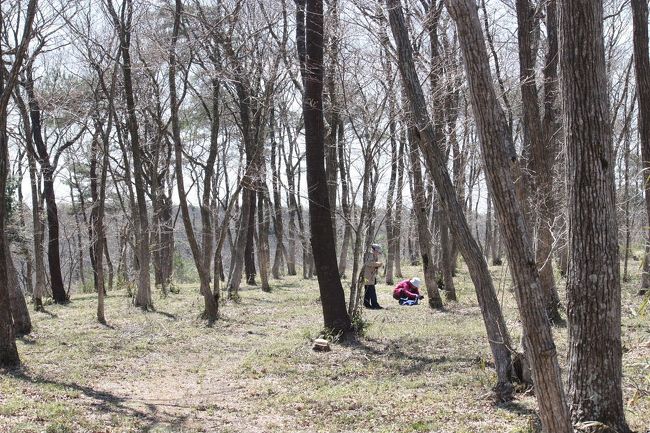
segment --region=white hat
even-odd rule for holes
[[[415,277],[410,280],[410,283],[417,288],[420,289],[421,285],[421,280],[417,277]]]
[[[371,246],[372,251],[379,252],[377,253],[382,253],[382,249],[381,245],[374,243]]]

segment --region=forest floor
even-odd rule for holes
[[[385,310],[364,312],[365,334],[354,343],[333,345],[333,351],[321,354],[311,350],[312,340],[320,335],[322,320],[316,280],[306,281],[293,276],[274,282],[271,294],[249,286],[241,291],[241,303],[224,303],[221,320],[210,328],[198,318],[203,303],[195,286],[182,286],[179,294],[155,298],[156,312],[144,313],[133,307],[125,291],[109,292],[105,309],[109,327],[95,323],[96,295],[75,295],[67,306],[48,305],[45,313],[32,313],[34,332],[17,343],[25,367],[18,371],[0,375],[0,432],[92,433],[180,432],[261,432],[534,432],[537,427],[534,396],[521,392],[511,404],[495,404],[489,390],[496,380],[485,332],[469,276],[464,270],[455,278],[460,302],[447,304],[445,311],[433,311],[426,305],[402,308],[391,298],[389,286],[378,285],[379,298]],[[632,279],[623,289],[624,395],[627,418],[633,430],[645,433],[650,427],[650,311],[643,317],[642,299],[636,295],[638,278]],[[492,268],[511,334],[518,340],[519,326],[510,283],[502,266]],[[566,357],[566,327],[554,328],[562,364]]]

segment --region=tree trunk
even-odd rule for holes
[[[247,224],[250,219],[250,189],[244,188],[241,195],[240,219],[239,219],[235,244],[234,254],[231,258],[232,263],[228,286],[228,299],[237,301],[239,298],[239,290],[241,283],[242,273],[244,265],[244,251],[246,247],[247,237],[248,232],[247,228]]]
[[[74,194],[72,183],[70,183],[70,197],[72,209],[72,212],[74,216],[76,232],[77,247],[77,251],[79,264],[79,268],[78,275],[82,283],[82,287],[86,287],[85,273],[84,262],[84,252],[82,238],[82,234],[85,230],[82,230],[79,218],[79,213],[75,203]],[[82,209],[84,213],[85,211]]]
[[[329,100],[327,118],[329,126],[329,131],[325,139],[325,160],[326,178],[328,189],[328,196],[331,210],[335,247],[337,242],[336,236],[337,232],[336,225],[336,200],[338,181],[337,142],[338,136],[338,129],[341,125],[340,120],[340,109],[336,81],[336,76],[338,72],[337,68],[339,61],[339,39],[340,25],[339,0],[331,0],[328,4],[329,8],[328,12],[328,16],[330,24],[327,34],[328,35],[329,61],[326,68],[325,77],[325,83]]]
[[[540,113],[535,71],[536,43],[533,39],[537,20],[535,7],[527,0],[516,0],[518,28],[519,59],[522,100],[524,139],[524,147],[530,149],[532,176],[532,199],[535,206],[535,216],[530,212],[529,224],[536,223],[537,227],[536,258],[546,311],[552,321],[562,320],[558,309],[559,299],[555,283],[551,258],[553,237],[550,230],[554,219],[552,202],[553,198],[553,161],[555,155],[553,141],[546,141]],[[554,24],[552,19],[546,22]]]
[[[65,290],[61,268],[59,240],[59,220],[54,188],[54,168],[51,164],[47,146],[43,141],[41,119],[41,108],[35,95],[31,64],[27,69],[27,78],[25,87],[27,91],[33,141],[36,146],[43,179],[43,194],[47,207],[47,221],[48,235],[47,252],[50,275],[50,281],[54,302],[65,305],[69,300]]]
[[[638,125],[640,144],[643,163],[643,169],[642,173],[646,212],[649,222],[650,220],[650,114],[650,57],[648,53],[648,4],[643,0],[632,0],[631,4],[633,13],[633,37],[636,83],[638,99]],[[650,265],[644,265],[641,288],[639,294],[644,295],[650,288]],[[650,223],[644,227],[646,247],[646,251],[650,250]],[[646,253],[644,263],[648,262],[648,255]]]
[[[319,286],[325,326],[332,331],[345,333],[351,330],[351,322],[346,310],[344,292],[339,277],[331,215],[324,163],[324,124],[322,103],[323,77],[323,0],[299,0],[296,14],[298,51],[300,60],[304,91],[303,100],[303,112],[305,127],[305,136],[311,241],[313,254]]]
[[[9,295],[11,306],[11,314],[12,314],[15,336],[20,336],[27,335],[32,331],[32,326],[27,305],[24,294],[21,288],[17,272],[11,254],[9,247],[9,243],[7,241],[5,255],[8,274],[7,278],[9,287]]]
[[[353,211],[350,202],[350,193],[348,179],[349,166],[345,154],[345,146],[343,122],[341,119],[338,131],[339,131],[338,148],[339,155],[338,160],[341,183],[341,205],[344,221],[344,228],[343,239],[341,243],[338,267],[339,275],[344,279],[347,267],[349,247],[352,235],[352,225]]]
[[[494,254],[492,250],[493,243],[492,240],[493,236],[492,225],[492,202],[489,191],[486,198],[487,206],[485,225],[485,238],[484,245],[485,243],[484,254],[487,262],[489,261],[491,253]]]
[[[276,248],[272,268],[272,276],[276,279],[280,279],[280,270],[287,255],[286,248],[284,244],[284,226],[281,200],[279,170],[280,166],[279,156],[279,152],[277,152],[278,143],[276,142],[275,129],[275,110],[271,107],[269,117],[269,130],[271,145],[271,154],[270,158],[271,162],[273,199],[273,215],[276,240]],[[278,145],[282,146],[282,142]]]
[[[420,145],[430,172],[433,178],[443,206],[453,224],[450,228],[468,266],[477,295],[495,362],[498,383],[495,388],[497,396],[504,401],[512,397],[511,372],[511,342],[487,265],[468,225],[447,170],[447,158],[436,144],[435,137],[427,111],[423,92],[417,76],[411,50],[410,41],[399,2],[395,0],[388,0],[388,5],[391,27],[396,42],[402,80],[410,105],[411,114],[417,125],[417,134],[421,136]]]
[[[247,229],[247,239],[244,254],[244,269],[246,277],[246,283],[253,286],[257,285],[255,279],[256,275],[255,258],[254,248],[255,230],[256,197],[258,193],[254,190],[249,191],[250,203],[249,205],[250,209],[249,219],[246,225]]]
[[[544,310],[543,296],[540,292],[540,282],[527,229],[525,225],[520,199],[515,190],[513,172],[518,170],[518,163],[506,117],[498,101],[492,82],[488,55],[482,33],[476,5],[473,0],[445,0],[449,12],[456,24],[468,79],[474,117],[476,121],[487,180],[493,198],[500,227],[506,243],[509,261],[515,286],[515,294],[526,337],[525,346],[528,350],[527,357],[531,366],[543,429],[550,432],[573,432],[571,424],[550,324]]]
[[[258,214],[257,218],[258,224],[258,256],[260,272],[261,288],[263,292],[270,292],[271,290],[269,283],[270,251],[268,239],[269,225],[268,217],[265,214],[265,197],[268,192],[262,190],[257,193],[258,201],[257,208]],[[262,174],[266,171],[262,170]]]
[[[576,181],[569,182],[568,209],[569,233],[569,266],[567,279],[569,370],[569,392],[574,423],[598,421],[620,432],[629,432],[625,417],[622,396],[621,294],[614,182],[614,164],[609,110],[603,29],[603,1],[577,1],[561,0],[559,4],[559,34],[562,105],[564,109],[564,124],[567,147],[567,177]],[[641,27],[647,28],[647,21]]]
[[[432,255],[432,237],[429,227],[425,194],[418,152],[418,147],[424,144],[418,143],[419,139],[419,134],[411,127],[409,130],[409,152],[411,167],[410,171],[412,175],[412,187],[413,205],[417,223],[417,231],[425,283],[428,296],[428,302],[430,307],[436,309],[442,309],[443,305],[437,285],[435,264]]]
[[[153,303],[151,295],[150,274],[150,257],[149,224],[145,187],[143,175],[143,154],[140,144],[140,139],[132,77],[132,67],[130,53],[131,31],[131,23],[133,12],[132,0],[124,0],[123,9],[119,17],[113,6],[112,0],[108,0],[107,5],[120,40],[120,52],[122,60],[122,67],[124,91],[126,102],[127,114],[126,121],[131,143],[134,171],[134,181],[137,204],[137,221],[134,225],[137,245],[137,253],[139,268],[138,289],[134,301],[134,305],[145,310],[153,309]]]
[[[456,301],[457,297],[453,277],[453,272],[451,252],[451,247],[449,229],[449,224],[447,215],[443,211],[440,215],[440,237],[442,260],[442,272],[444,288],[444,294],[447,301]]]
[[[218,117],[219,84],[213,82],[212,88],[213,102],[211,137],[209,153],[205,166],[204,179],[200,207],[202,226],[202,249],[198,244],[191,221],[184,182],[182,164],[182,144],[180,132],[180,120],[178,114],[180,106],[176,88],[176,43],[179,35],[182,9],[182,0],[175,0],[174,22],[169,55],[169,84],[172,131],[172,136],[174,145],[176,178],[183,223],[200,281],[200,293],[204,299],[204,316],[210,325],[218,319],[218,299],[219,293],[213,294],[210,285],[210,280],[212,253],[212,236],[210,198],[213,172],[218,150],[218,139],[219,126],[213,124]]]
[[[404,177],[404,155],[406,143],[406,135],[404,130],[400,134],[398,155],[397,158],[397,170],[398,174],[397,179],[397,187],[395,205],[395,214],[392,226],[392,237],[394,244],[394,260],[395,276],[398,278],[403,278],[403,274],[401,268],[401,238],[403,215],[403,199]]]
[[[102,150],[100,144],[100,130],[101,126],[97,125],[97,129],[91,145],[90,176],[90,180],[91,198],[92,202],[89,228],[90,240],[90,250],[91,264],[93,269],[94,287],[98,295],[97,314],[97,319],[99,323],[106,324],[105,311],[105,304],[104,300],[105,296],[104,275],[103,263],[105,236],[103,225],[105,192],[106,178],[108,159],[108,132],[104,137],[104,149]],[[101,165],[101,174],[98,175],[99,154],[103,155]]]
[[[8,151],[6,125],[7,118],[6,107],[0,106],[0,205],[0,240],[0,359],[0,368],[10,368],[20,366],[20,360],[15,342],[15,335],[12,317],[7,261],[6,255],[8,250],[5,227],[6,215],[6,185],[9,155]],[[0,87],[5,85],[3,68],[0,68]],[[7,91],[3,87],[2,91]],[[2,51],[0,47],[0,56]],[[0,23],[0,31],[2,26]]]

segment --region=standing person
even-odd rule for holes
[[[409,280],[405,280],[397,284],[393,291],[393,295],[394,299],[398,300],[401,306],[409,301],[415,301],[412,303],[408,303],[407,305],[417,304],[419,300],[423,299],[425,297],[418,292],[421,287],[421,281],[417,276]]]
[[[383,264],[379,259],[382,252],[382,247],[378,244],[372,244],[368,252],[364,261],[363,275],[364,281],[364,307],[371,309],[384,309],[378,304],[375,284],[376,286],[378,272],[379,268],[383,266]]]

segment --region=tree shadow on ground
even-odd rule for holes
[[[34,385],[51,385],[77,391],[81,393],[92,401],[88,405],[94,411],[124,416],[130,418],[135,418],[140,420],[145,423],[142,431],[150,431],[160,423],[169,424],[173,427],[181,427],[190,415],[185,415],[181,417],[173,416],[164,413],[160,413],[159,406],[167,406],[186,407],[182,405],[172,404],[167,404],[119,396],[109,392],[96,389],[92,387],[70,382],[60,381],[39,376],[32,375],[23,369],[9,372],[9,375],[22,382]],[[140,404],[146,407],[146,410],[142,410],[126,405],[129,403]],[[190,405],[186,408],[194,409]]]
[[[527,407],[520,403],[516,401],[511,401],[497,405],[498,408],[520,415],[525,416],[537,416],[537,411],[528,407]]]
[[[480,357],[462,356],[450,356],[446,355],[436,356],[430,356],[422,353],[423,347],[427,347],[429,343],[422,339],[417,338],[411,339],[403,339],[399,341],[382,341],[371,338],[360,339],[355,337],[352,337],[341,343],[351,348],[360,350],[366,354],[372,356],[386,368],[392,370],[401,375],[419,374],[427,370],[433,365],[439,365],[451,363],[469,365],[476,365],[481,363]]]
[[[49,311],[44,308],[40,308],[42,309],[37,310],[37,312],[42,313],[50,317],[51,318],[58,318],[58,315]]]
[[[157,314],[162,316],[173,320],[177,320],[177,316],[175,314],[162,311],[158,310],[154,310],[150,312],[156,314]]]

